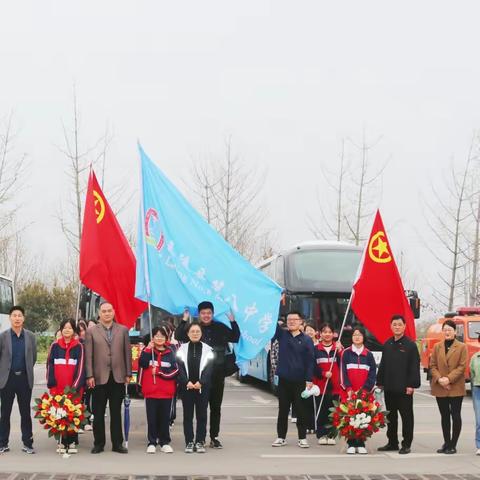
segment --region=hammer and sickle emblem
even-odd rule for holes
[[[96,220],[98,225],[103,219],[105,214],[105,204],[103,199],[100,194],[96,191],[94,190],[93,192],[95,209],[95,213],[97,217]]]
[[[389,249],[389,245],[386,239],[385,233],[382,231],[378,231],[371,239],[368,246],[368,252],[369,256],[374,262],[379,263],[387,263],[393,260],[392,259]]]

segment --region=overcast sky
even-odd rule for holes
[[[176,184],[182,185],[182,178],[187,178],[192,160],[222,153],[225,136],[232,135],[235,152],[252,165],[268,169],[264,191],[271,227],[275,229],[278,248],[311,238],[306,215],[314,215],[322,167],[337,168],[342,137],[360,141],[364,127],[370,140],[383,136],[371,159],[380,164],[389,157],[379,205],[397,257],[401,250],[417,289],[426,296],[438,268],[428,250],[432,245],[420,206],[420,194],[449,171],[450,162],[463,163],[473,131],[480,128],[480,63],[478,59],[480,4],[475,1],[263,1],[81,1],[28,1],[3,2],[0,18],[0,117],[13,110],[18,134],[15,153],[27,152],[30,163],[26,189],[21,193],[21,217],[32,224],[25,236],[30,247],[52,261],[63,256],[65,242],[54,216],[67,193],[66,162],[55,146],[62,144],[62,121],[71,125],[72,84],[76,84],[82,124],[82,142],[87,146],[101,135],[107,121],[115,132],[108,158],[107,187],[129,177],[132,191],[138,189],[136,139],[140,139],[150,156]],[[136,222],[136,202],[121,221]]]

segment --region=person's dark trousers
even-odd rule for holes
[[[110,422],[110,431],[112,447],[115,448],[122,446],[123,442],[121,411],[122,402],[124,395],[125,388],[124,383],[118,383],[114,381],[112,373],[111,372],[107,383],[102,385],[96,385],[92,393],[94,419],[93,423],[94,445],[103,448],[106,442],[105,433],[105,415],[107,400],[109,404]]]
[[[93,391],[92,389],[88,389],[86,388],[84,392],[83,398],[83,402],[85,405],[87,411],[91,414],[93,413],[92,403],[92,395]],[[92,423],[90,418],[89,416],[88,423]]]
[[[414,424],[413,401],[413,395],[408,395],[405,393],[401,393],[385,391],[384,394],[386,410],[389,412],[387,418],[388,418],[387,431],[388,444],[394,447],[398,447],[399,443],[398,438],[398,414],[400,414],[402,421],[402,434],[403,438],[402,443],[402,447],[410,448],[413,440]]]
[[[444,443],[447,448],[456,448],[457,443],[460,435],[462,426],[461,411],[463,396],[459,396],[455,397],[436,397],[437,404],[441,415],[441,423],[444,440]]]
[[[177,403],[177,395],[175,395],[172,400],[170,415],[170,425],[173,425],[176,418],[176,413],[177,413],[176,409]]]
[[[294,405],[297,418],[297,423],[296,423],[299,439],[306,439],[306,426],[304,408],[303,402],[300,394],[305,390],[305,381],[297,382],[279,378],[278,390],[277,390],[279,406],[279,409],[277,421],[277,434],[279,438],[285,439],[288,431],[288,416],[291,405]]]
[[[330,411],[329,409],[333,406],[333,401],[338,399],[338,395],[333,395],[330,393],[325,393],[322,405],[320,406],[321,399],[321,395],[315,398],[316,405],[317,411],[320,407],[320,412],[318,416],[316,430],[316,434],[317,438],[328,436],[332,437],[334,434],[331,429],[329,429],[325,426],[330,423],[329,417]]]
[[[24,445],[31,448],[33,444],[32,424],[30,402],[31,402],[32,391],[29,386],[26,371],[16,376],[15,373],[11,372],[5,386],[0,392],[0,447],[8,446],[10,430],[10,419],[13,403],[16,395],[21,418],[21,423],[22,441]]]
[[[183,417],[183,426],[186,445],[191,442],[205,442],[206,435],[207,419],[208,415],[207,412],[208,408],[209,394],[208,390],[202,389],[201,393],[195,389],[182,391]],[[196,433],[194,438],[193,421],[194,413],[196,418]]]
[[[73,444],[78,445],[79,441],[78,440],[78,434],[76,433],[72,434],[71,434],[64,436],[62,436],[62,445],[65,447],[67,447]]]
[[[147,420],[147,436],[149,445],[157,445],[157,442],[161,446],[171,443],[171,440],[169,430],[172,399],[165,399],[147,398],[145,400]]]
[[[306,429],[314,431],[315,429],[315,418],[314,401],[314,397],[312,396],[310,397],[302,400],[305,415]]]
[[[217,371],[214,370],[210,387],[209,401],[210,411],[210,425],[209,430],[210,438],[213,439],[218,437],[220,429],[221,413],[221,407],[223,399],[225,380],[223,370]]]

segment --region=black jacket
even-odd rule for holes
[[[299,333],[295,338],[289,331],[282,329],[278,324],[272,342],[278,339],[279,347],[278,363],[277,365],[276,374],[280,377],[290,381],[296,381],[301,382],[305,381],[310,382],[313,380],[315,361],[314,346],[311,338],[303,333]]]
[[[211,383],[213,364],[213,352],[205,343],[202,347],[202,351],[199,368],[199,381],[203,389],[205,389],[209,387]],[[177,360],[179,369],[179,373],[177,381],[180,390],[184,391],[190,378],[190,375],[188,367],[188,354],[190,342],[181,345],[177,352]]]
[[[240,331],[237,322],[231,322],[231,329],[222,323],[213,320],[210,325],[206,326],[200,323],[202,334],[201,341],[212,347],[214,354],[214,370],[225,369],[225,350],[227,347],[229,342],[236,343],[240,340]],[[181,321],[175,331],[175,340],[185,343],[189,341],[186,331],[188,324],[186,321]]]
[[[418,388],[420,385],[420,359],[418,349],[416,343],[411,340],[408,337],[404,336],[397,341],[392,337],[386,341],[383,347],[383,353],[377,375],[377,385],[384,387],[385,391],[397,393],[405,393],[406,387]]]

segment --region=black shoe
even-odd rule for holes
[[[112,448],[112,451],[117,453],[126,454],[128,453],[128,449],[121,445]]]
[[[104,447],[100,446],[95,446],[91,449],[91,453],[94,454],[98,454],[103,452],[104,451]]]
[[[447,448],[444,452],[446,454],[456,454],[457,452],[456,448],[452,447],[451,448]]]
[[[377,448],[377,451],[398,451],[399,449],[398,444],[397,446],[393,445],[387,443],[386,445]]]
[[[399,450],[398,454],[407,454],[411,453],[411,451],[410,447],[408,447],[402,446]]]
[[[436,453],[442,454],[446,453],[446,452],[448,448],[446,444],[443,444],[441,448],[436,451]]]
[[[221,449],[223,448],[223,446],[219,440],[217,439],[219,438],[213,438],[215,439],[211,439],[210,444],[210,448]]]

